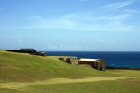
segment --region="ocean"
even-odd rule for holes
[[[125,67],[136,68],[140,68],[140,51],[136,52],[138,51],[36,51],[39,52],[46,52],[46,56],[74,56],[78,58],[78,59],[81,58],[97,59],[99,59],[100,58],[105,60],[106,62],[106,66],[111,67]]]

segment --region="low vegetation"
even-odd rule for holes
[[[88,65],[81,65],[77,66],[66,63],[61,60],[66,57],[54,56],[47,56],[45,57],[41,56],[31,55],[27,53],[19,53],[9,52],[4,50],[0,50],[0,93],[52,93],[94,93],[119,93],[117,92],[123,93],[127,92],[128,93],[140,93],[140,71],[130,70],[106,70],[105,72],[99,71],[98,71],[94,69]]]

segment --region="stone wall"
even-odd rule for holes
[[[15,52],[24,53],[28,53],[33,55],[46,56],[46,53],[44,52],[36,52],[36,50],[32,49],[21,49],[19,50],[6,50],[8,51]]]
[[[18,50],[6,50],[9,51],[16,52],[29,53],[36,53],[36,50],[32,49],[22,49]]]
[[[78,66],[78,61],[77,57],[73,57],[71,58],[64,58],[64,62],[72,64]]]
[[[106,63],[105,60],[99,58],[98,65],[97,69],[101,71],[105,71],[106,67]]]
[[[98,61],[79,61],[79,64],[88,64],[92,66],[94,68],[100,71],[105,71],[106,67],[106,65],[105,60],[101,59],[96,60]]]
[[[123,67],[106,67],[106,69],[119,69],[132,70],[140,70],[140,68],[135,68]]]

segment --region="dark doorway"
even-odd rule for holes
[[[102,67],[100,67],[100,71],[102,71]]]

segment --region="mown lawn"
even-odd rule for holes
[[[63,62],[59,60],[60,56],[52,56],[44,57],[32,55],[25,53],[19,53],[9,52],[4,50],[0,50],[0,93],[140,93],[140,71],[130,70],[107,70],[104,72],[95,70],[95,69],[89,67],[88,65],[76,66],[66,63]],[[43,80],[48,80],[48,81],[54,78],[67,78],[75,80],[85,78],[88,77],[95,77],[100,79],[100,77],[104,77],[108,78],[112,77],[128,77],[125,79],[108,80],[94,81],[90,81],[77,82],[77,81],[69,83],[65,83],[57,82],[60,84],[54,83],[56,84],[46,84],[48,83]],[[44,81],[44,84],[34,83],[37,81]],[[19,84],[23,85],[25,86],[18,87],[14,87],[14,85]],[[3,87],[4,84],[7,84],[7,87]],[[8,86],[9,83],[13,84],[13,88],[12,85]]]
[[[52,56],[48,57],[43,57],[39,56],[31,55],[24,53],[17,53],[4,51],[0,51],[0,78],[1,76],[0,82],[32,82],[38,80],[44,80],[52,78],[58,78],[62,77],[69,78],[82,78],[86,77],[103,76],[119,76],[114,74],[109,73],[105,73],[100,71],[98,71],[92,68],[90,68],[83,66],[76,66],[66,63],[63,62],[58,59],[59,57]]]
[[[140,80],[139,82],[137,81],[132,81],[128,79],[126,80],[120,80],[106,81],[90,82],[75,83],[61,84],[45,85],[29,85],[28,87],[21,89],[11,89],[1,88],[0,91],[2,93],[140,93]]]
[[[134,82],[128,81],[121,81],[117,80],[115,81],[106,81],[90,82],[75,83],[71,84],[72,83],[68,84],[63,84],[51,85],[47,86],[45,85],[41,85],[29,86],[29,89],[28,90],[32,92],[31,90],[33,90],[37,93],[37,92],[46,93],[44,92],[52,93],[56,93],[54,92],[61,93],[140,93],[140,82],[137,82],[133,81]]]

